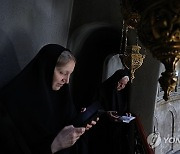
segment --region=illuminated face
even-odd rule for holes
[[[65,83],[69,83],[69,79],[71,74],[73,71],[75,66],[75,62],[73,60],[69,62],[63,66],[59,67],[55,67],[53,77],[52,85],[52,89],[56,91],[60,89]]]
[[[125,88],[125,87],[129,80],[129,77],[128,76],[124,76],[123,78],[118,81],[117,87],[117,91],[119,91]]]

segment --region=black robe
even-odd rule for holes
[[[10,119],[17,130],[22,137],[23,141],[28,148],[31,154],[51,154],[51,145],[54,139],[61,129],[66,126],[71,124],[76,115],[76,111],[71,99],[69,88],[68,84],[64,85],[61,89],[57,91],[53,91],[51,86],[53,74],[56,63],[59,56],[64,50],[68,50],[61,46],[56,44],[48,44],[42,48],[32,61],[26,66],[20,74],[16,77],[6,86],[1,90],[0,96],[0,100],[3,105],[3,111],[0,118],[3,126],[0,129],[2,129],[0,140],[2,142],[1,146],[4,147],[4,153],[10,154],[11,153],[15,154],[16,153],[20,154],[24,153],[19,145],[19,141],[15,140],[18,138],[15,130],[14,134],[14,127],[12,127],[6,119]],[[79,149],[78,144],[81,141],[78,141],[73,147],[62,150],[57,153],[62,154],[76,154]]]
[[[128,134],[128,124],[121,122],[116,122],[112,121],[106,114],[102,116],[101,115],[99,122],[92,129],[90,133],[89,148],[91,152],[89,153],[94,154],[127,154],[131,153],[129,149]],[[118,82],[121,78],[125,76],[129,76],[129,72],[126,70],[117,70],[113,75],[103,82],[95,99],[99,100],[104,110],[109,111],[117,111],[119,116],[125,115],[126,112],[128,112],[128,95],[129,85],[128,85],[123,89],[119,91],[116,89]]]

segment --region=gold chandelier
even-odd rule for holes
[[[179,61],[180,57],[180,1],[178,0],[173,0],[169,1],[165,0],[158,1],[160,2],[155,3],[142,13],[141,19],[138,28],[138,35],[140,39],[141,42],[149,49],[153,56],[159,60],[164,64],[166,71],[160,74],[163,75],[159,78],[159,82],[164,92],[164,96],[163,98],[167,101],[170,94],[170,92],[174,91],[175,88],[177,84],[176,70],[176,66]]]

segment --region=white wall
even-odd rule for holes
[[[31,60],[39,50],[42,46],[48,43],[58,43],[66,47],[68,37],[68,33],[72,8],[73,0],[12,0],[1,0],[0,5],[0,56],[1,54],[0,61],[0,69],[4,71],[0,76],[0,87],[5,81],[10,79]]]
[[[147,52],[146,56],[142,65],[139,69],[136,70],[135,75],[135,79],[133,80],[131,92],[131,100],[130,105],[131,103],[130,110],[138,116],[139,116],[142,123],[147,134],[148,136],[151,132],[152,134],[153,122],[154,109],[156,98],[156,94],[158,82],[159,68],[160,63],[157,59],[153,58],[151,53],[149,52]]]

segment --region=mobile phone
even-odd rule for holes
[[[84,127],[93,120],[95,120],[104,113],[105,113],[105,112],[98,101],[95,101],[97,102],[93,102],[90,106],[87,107],[85,111],[80,113],[75,119],[73,122],[73,126],[76,127]]]

